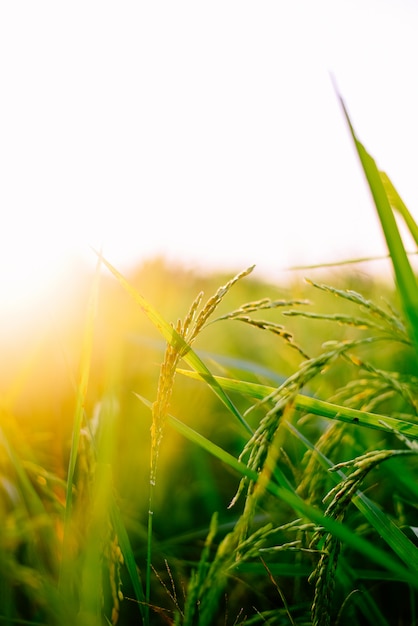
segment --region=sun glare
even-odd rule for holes
[[[67,285],[68,281],[74,281],[77,272],[76,261],[72,259],[70,253],[57,243],[52,244],[45,241],[37,241],[36,245],[20,237],[10,241],[10,245],[3,245],[0,255],[1,270],[0,275],[0,301],[2,324],[2,329],[12,333],[18,332],[29,327],[43,319],[47,319],[51,309],[56,310],[57,306],[65,306],[66,294],[72,291],[73,285]],[[20,246],[16,246],[16,241],[20,241]]]

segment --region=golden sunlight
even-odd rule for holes
[[[36,232],[36,239],[33,232],[20,233],[13,236],[12,230],[17,231],[17,224],[14,229],[8,228],[8,241],[2,240],[0,255],[0,312],[2,333],[14,335],[43,321],[46,325],[54,311],[63,310],[69,306],[76,282],[80,279],[78,263],[58,241],[53,242],[49,235],[39,239],[40,229]]]

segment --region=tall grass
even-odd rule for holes
[[[174,624],[183,626],[222,624],[347,624],[400,625],[417,623],[418,559],[416,520],[418,489],[416,485],[418,425],[417,421],[418,295],[416,279],[398,229],[395,212],[404,220],[417,244],[418,227],[386,174],[381,173],[357,137],[346,115],[387,242],[401,311],[387,301],[376,301],[358,290],[311,280],[304,290],[322,301],[315,309],[306,298],[253,297],[227,308],[229,299],[250,279],[251,267],[228,280],[206,300],[200,291],[178,321],[171,325],[136,286],[99,254],[87,312],[78,370],[73,376],[73,404],[70,445],[61,468],[41,461],[41,453],[21,432],[12,406],[4,406],[0,440],[0,622],[6,624]],[[116,351],[108,327],[100,328],[100,267],[105,266],[121,289],[147,318],[166,346],[158,369],[153,357],[144,364],[148,343],[141,342],[142,360]],[[242,356],[228,362],[213,350],[209,356],[197,347],[205,335],[227,344],[237,332]],[[96,384],[94,374],[103,345],[110,346],[107,384]],[[266,367],[260,353],[242,357],[250,347],[250,337],[269,337],[263,345],[270,359]],[[141,366],[153,380],[153,391],[136,372]],[[121,361],[130,367],[118,374]],[[326,337],[322,344],[307,337]]]

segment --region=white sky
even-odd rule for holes
[[[418,215],[417,165],[418,161],[418,3],[411,0],[249,1],[89,2],[14,2],[0,3],[0,209],[3,215],[0,236],[0,288],[10,301],[11,286],[28,293],[28,278],[36,291],[39,278],[51,274],[70,254],[93,259],[88,245],[103,246],[104,255],[122,271],[135,261],[159,254],[197,266],[224,267],[238,270],[256,262],[259,274],[273,275],[286,266],[385,253],[379,226],[328,74],[334,75],[361,140],[392,179],[414,216]]]

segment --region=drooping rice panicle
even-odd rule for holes
[[[177,365],[180,358],[180,352],[171,344],[167,344],[165,354],[161,365],[156,399],[152,406],[151,441],[151,472],[150,477],[151,485],[155,484],[160,447],[163,437],[166,418],[169,411]],[[181,323],[178,321],[176,331],[181,334]]]
[[[297,488],[297,493],[303,497],[306,501],[319,505],[322,501],[328,481],[327,473],[319,458],[319,454],[323,455],[329,458],[332,457],[333,452],[338,450],[345,436],[344,424],[334,423],[325,430],[316,442],[314,448],[306,452],[303,460],[304,468],[299,484]]]
[[[376,330],[387,334],[387,339],[393,339],[393,334],[387,325],[379,324],[374,320],[370,318],[360,317],[344,314],[339,314],[335,313],[331,314],[310,312],[311,311],[288,310],[290,311],[283,311],[283,315],[290,317],[300,317],[308,319],[335,322],[338,324],[355,327],[361,330]],[[406,335],[402,337],[402,341],[410,346],[410,342]]]
[[[224,297],[235,283],[249,274],[255,268],[252,266],[237,275],[220,288],[216,292],[198,312],[203,296],[201,291],[193,302],[183,322],[179,320],[175,329],[176,335],[182,340],[179,346],[176,342],[167,344],[163,361],[161,365],[156,399],[152,406],[151,445],[150,478],[148,521],[147,557],[146,574],[146,596],[145,619],[149,623],[149,613],[151,586],[153,518],[153,500],[156,483],[158,462],[160,448],[163,438],[166,420],[168,416],[176,371],[179,361],[198,336],[209,318],[216,309]]]
[[[326,284],[322,284],[306,279],[306,282],[316,288],[353,303],[357,305],[384,324],[384,328],[393,335],[399,337],[400,341],[410,344],[410,340],[407,334],[405,325],[399,315],[395,314],[393,310],[389,312],[375,304],[372,300],[366,298],[361,294],[353,290],[346,290],[333,287]]]
[[[416,392],[418,388],[418,378],[410,374],[406,375],[395,371],[389,371],[378,368],[374,366],[369,362],[356,357],[351,360],[361,369],[365,371],[368,375],[367,381],[376,383],[381,386],[383,392],[386,387],[392,390],[400,396],[414,413],[418,415],[418,398]],[[346,356],[351,359],[353,357],[349,354]]]
[[[275,309],[285,307],[303,305],[308,305],[310,302],[306,300],[297,299],[293,300],[271,300],[269,297],[255,301],[246,303],[233,311],[232,311],[217,318],[210,323],[236,318],[257,311],[269,309]]]
[[[312,537],[311,546],[321,545],[321,555],[318,563],[309,580],[315,582],[315,592],[312,607],[312,626],[329,626],[331,622],[333,593],[335,588],[335,579],[337,564],[341,546],[340,540],[328,533],[319,530]],[[342,521],[353,498],[363,481],[370,471],[383,462],[397,456],[403,456],[418,453],[418,451],[404,450],[380,450],[367,453],[349,461],[338,463],[329,470],[333,472],[353,467],[352,473],[327,493],[324,500],[330,502],[325,512],[326,516],[338,521]]]
[[[167,416],[169,411],[177,365],[181,356],[180,348],[176,347],[170,343],[167,343],[164,357],[160,369],[156,399],[152,405],[151,439],[150,460],[149,495],[148,520],[147,551],[145,589],[145,620],[147,625],[149,622],[149,613],[151,590],[152,552],[153,523],[154,507],[154,495],[157,478],[157,472],[160,449],[163,438]],[[176,330],[181,335],[182,327],[181,322],[178,322]]]
[[[397,396],[401,398],[413,416],[418,414],[418,401],[416,393],[418,386],[418,379],[411,375],[403,375],[398,372],[383,370],[374,366],[369,362],[363,360],[356,356],[347,353],[346,358],[352,362],[365,375],[348,382],[345,386],[339,389],[330,399],[333,402],[338,400],[348,402],[349,406],[358,407],[365,411],[371,411],[382,402],[391,397]]]
[[[289,346],[299,352],[304,359],[309,359],[309,357],[303,349],[299,345],[294,342],[293,334],[288,331],[283,325],[266,320],[257,320],[245,315],[238,315],[227,319],[232,319],[236,321],[239,321],[259,329],[268,331],[280,337],[286,341]]]

